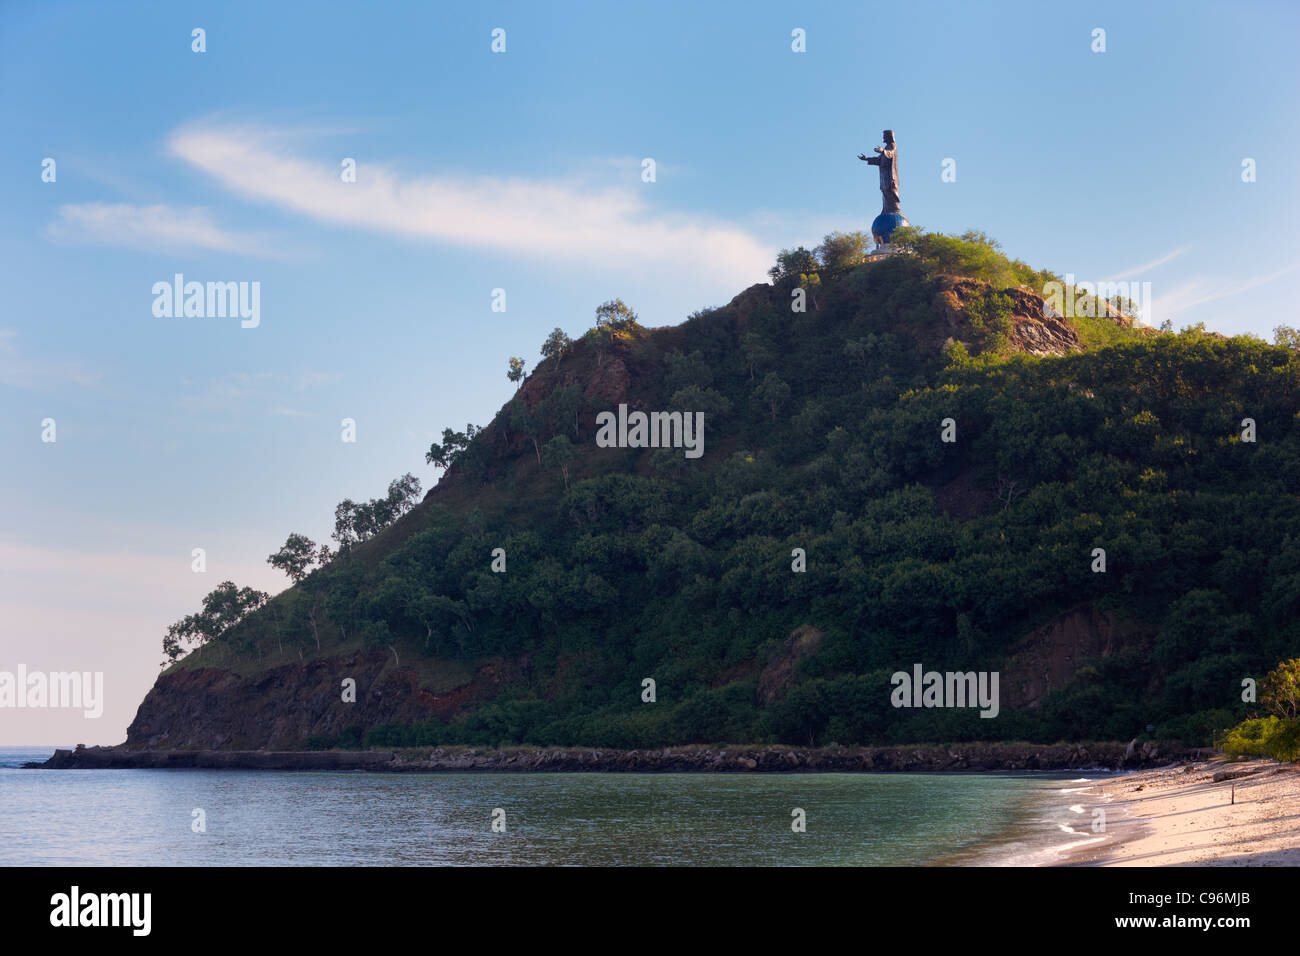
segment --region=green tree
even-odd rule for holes
[[[819,265],[815,256],[802,245],[794,249],[782,249],[777,256],[776,263],[768,272],[774,285],[784,280],[800,275],[817,271]]]
[[[815,249],[815,254],[823,269],[830,271],[839,271],[860,263],[865,256],[871,242],[870,236],[860,231],[842,233],[837,231],[826,235],[821,244]]]
[[[872,357],[876,350],[878,343],[875,335],[869,334],[861,339],[847,341],[844,346],[842,352],[858,369],[860,373],[864,373],[869,365]]]
[[[524,376],[525,362],[522,358],[512,356],[509,360],[509,365],[507,375],[508,380],[513,383],[517,383],[521,382]]]
[[[1300,658],[1282,661],[1260,681],[1260,703],[1268,712],[1285,720],[1295,720],[1300,714]]]
[[[325,600],[325,610],[331,619],[339,628],[341,634],[346,642],[348,628],[355,628],[360,622],[360,616],[362,593],[366,578],[365,568],[360,561],[346,561],[337,572],[332,574],[329,590]]]
[[[579,423],[581,414],[586,405],[586,400],[581,386],[575,383],[554,389],[539,402],[535,410],[535,414],[544,436],[551,436],[572,431],[575,439],[580,438]]]
[[[1280,325],[1274,328],[1275,344],[1289,348],[1293,350],[1300,350],[1300,331],[1292,327],[1284,325]]]
[[[219,639],[251,613],[267,603],[269,594],[248,587],[240,588],[230,581],[224,581],[203,598],[201,610],[196,614],[187,616],[169,627],[163,641],[164,653],[170,661],[175,661],[187,651],[197,647],[201,653],[203,646]]]
[[[712,370],[700,349],[687,354],[677,351],[665,353],[664,358],[665,367],[664,384],[666,390],[670,393],[689,385],[708,386],[713,382]]]
[[[344,553],[359,542],[367,540],[385,529],[417,504],[421,486],[419,480],[408,472],[390,483],[386,496],[358,504],[347,498],[336,507],[334,539],[339,542],[340,553]]]
[[[475,437],[483,429],[472,424],[467,424],[465,432],[456,432],[449,428],[443,428],[442,443],[433,443],[424,457],[427,463],[444,470],[448,469],[460,459]]]
[[[821,285],[821,280],[820,275],[816,273],[799,275],[799,288],[803,289],[812,300],[815,311],[820,311],[820,306],[817,299],[817,292]]]
[[[757,367],[762,365],[772,360],[772,354],[762,336],[756,332],[749,332],[744,335],[741,341],[741,353],[748,369],[750,381],[754,380]]]
[[[732,404],[724,395],[714,389],[695,385],[689,385],[674,392],[669,401],[669,409],[679,410],[685,413],[702,412],[709,420],[726,416],[732,410]]]
[[[981,352],[998,353],[1006,348],[1012,327],[1011,315],[1014,309],[1014,301],[1005,293],[989,291],[983,295],[971,299],[967,302],[964,310],[969,324],[977,333],[981,341]]]
[[[296,584],[300,582],[307,576],[318,559],[324,557],[328,560],[328,548],[318,552],[316,543],[305,536],[295,533],[291,533],[282,547],[267,558],[267,563],[273,567],[284,572]]]
[[[754,396],[769,409],[773,421],[775,422],[780,411],[790,397],[791,393],[790,386],[774,373],[768,373],[755,389]]]
[[[530,411],[519,397],[510,403],[509,424],[512,431],[522,432],[528,436],[534,449],[538,465],[542,465],[540,442],[541,427],[537,416]]]
[[[637,314],[620,299],[612,299],[597,307],[596,312],[596,328],[616,331],[626,331],[638,322]]]
[[[595,315],[596,321],[595,326],[587,333],[587,339],[594,344],[597,350],[597,366],[601,365],[615,338],[622,332],[630,331],[637,324],[637,315],[620,299],[612,299],[597,307]]]
[[[548,466],[558,468],[562,475],[566,492],[569,487],[570,467],[577,456],[576,449],[566,435],[557,435],[548,441],[543,448],[543,460]]]
[[[541,348],[541,353],[544,358],[555,358],[558,364],[562,357],[572,346],[572,340],[563,330],[557,327],[550,334],[544,342]]]

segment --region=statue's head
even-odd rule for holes
[[[888,129],[883,131],[883,139],[886,144],[891,146],[895,143],[893,131]]]

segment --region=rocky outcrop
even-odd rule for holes
[[[1064,318],[1045,308],[1042,296],[1024,289],[1008,288],[999,291],[1012,300],[1011,329],[1008,339],[1008,346],[1015,351],[1038,356],[1061,355],[1080,350],[1081,344],[1077,334]],[[946,320],[950,336],[961,342],[971,337],[964,313],[966,304],[993,291],[990,285],[979,280],[947,276],[943,278],[933,303],[935,314]]]
[[[351,726],[370,727],[387,722],[414,723],[446,710],[434,696],[420,690],[413,670],[385,670],[392,657],[384,652],[363,652],[344,657],[331,657],[276,667],[247,678],[229,670],[210,668],[182,668],[161,676],[146,696],[128,730],[126,748],[157,750],[192,750],[218,748],[233,750],[284,749],[300,746],[312,734],[335,737]],[[356,680],[356,703],[344,702],[342,688],[345,677]]]
[[[957,744],[945,746],[795,748],[780,746],[711,748],[699,746],[628,750],[577,748],[519,748],[495,749],[452,747],[398,753],[387,751],[258,752],[238,751],[134,751],[123,748],[79,748],[75,751],[60,750],[41,767],[47,769],[193,768],[303,770],[361,770],[391,772],[485,771],[490,772],[916,772],[1077,770],[1135,768],[1206,759],[1212,750],[1185,748],[1177,744],[1147,742],[1140,751],[1127,752],[1124,743],[1034,745],[1030,744]]]
[[[1087,660],[1109,656],[1126,644],[1141,639],[1131,627],[1088,605],[1064,613],[1028,634],[1019,644],[1008,661],[1002,681],[1005,706],[1011,708],[1038,708],[1049,691],[1064,689]]]
[[[304,751],[132,750],[125,748],[80,747],[74,751],[59,750],[44,764],[25,766],[43,769],[245,769],[326,771],[389,770],[398,758],[392,751]]]
[[[810,625],[805,624],[796,629],[784,643],[780,650],[760,673],[758,681],[758,698],[762,704],[767,705],[786,696],[795,679],[796,666],[804,659],[814,654],[821,648],[824,636],[822,631]]]

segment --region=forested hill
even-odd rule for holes
[[[1039,293],[1053,277],[1008,260],[987,239],[907,233],[910,254],[856,264],[859,239],[833,236],[815,252],[784,251],[769,283],[672,327],[645,329],[620,302],[602,308],[597,327],[575,341],[553,334],[543,360],[485,429],[448,434],[428,455],[450,469],[423,501],[393,523],[344,523],[341,551],[262,607],[171,635],[174,656],[191,636],[203,643],[160,676],[128,732],[130,746],[266,747],[464,743],[639,747],[694,742],[856,744],[974,740],[1124,740],[1148,734],[1198,744],[1252,712],[1241,683],[1300,653],[1300,358],[1292,348],[1249,338],[1134,328],[1117,307],[1081,298],[1074,309],[1104,317],[1046,315]],[[999,672],[998,716],[982,719],[975,708],[894,708],[892,673],[927,670]],[[690,459],[681,448],[598,448],[599,413],[627,410],[704,412],[703,455]],[[356,703],[341,700],[344,679],[356,680]]]

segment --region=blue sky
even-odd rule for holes
[[[776,249],[867,226],[881,205],[874,171],[856,160],[888,126],[898,135],[904,213],[919,227],[950,232],[981,228],[1032,265],[1090,280],[1150,281],[1155,318],[1268,337],[1277,323],[1296,324],[1294,288],[1300,269],[1296,39],[1300,10],[1294,3],[592,4],[0,3],[0,282],[0,495],[0,669],[104,671],[105,715],[0,710],[0,743],[116,743],[156,673],[162,632],[224,578],[274,591],[285,584],[263,561],[292,530],[326,541],[338,500],[376,496],[403,471],[434,481],[422,453],[445,425],[486,424],[513,391],[504,374],[510,354],[533,361],[552,327],[580,335],[600,301],[622,296],[649,326],[673,324],[762,280]],[[154,317],[152,285],[180,273],[188,280],[259,282],[262,321]],[[340,441],[340,419],[357,420],[356,444]],[[207,573],[190,572],[194,547],[207,550]],[[357,160],[357,182],[340,182],[341,161]],[[41,442],[42,419],[56,419],[57,442]],[[656,159],[656,182],[641,182],[642,158]],[[492,29],[506,30],[506,53],[491,52]],[[806,30],[806,53],[791,51],[792,29]],[[193,28],[206,30],[206,53],[191,51]],[[1092,52],[1094,27],[1106,30],[1106,53]],[[506,289],[506,312],[491,311],[494,288]],[[1242,183],[1243,159],[1255,160],[1257,181]],[[956,182],[939,179],[946,158],[956,160]],[[56,160],[56,181],[41,181],[44,158]]]

